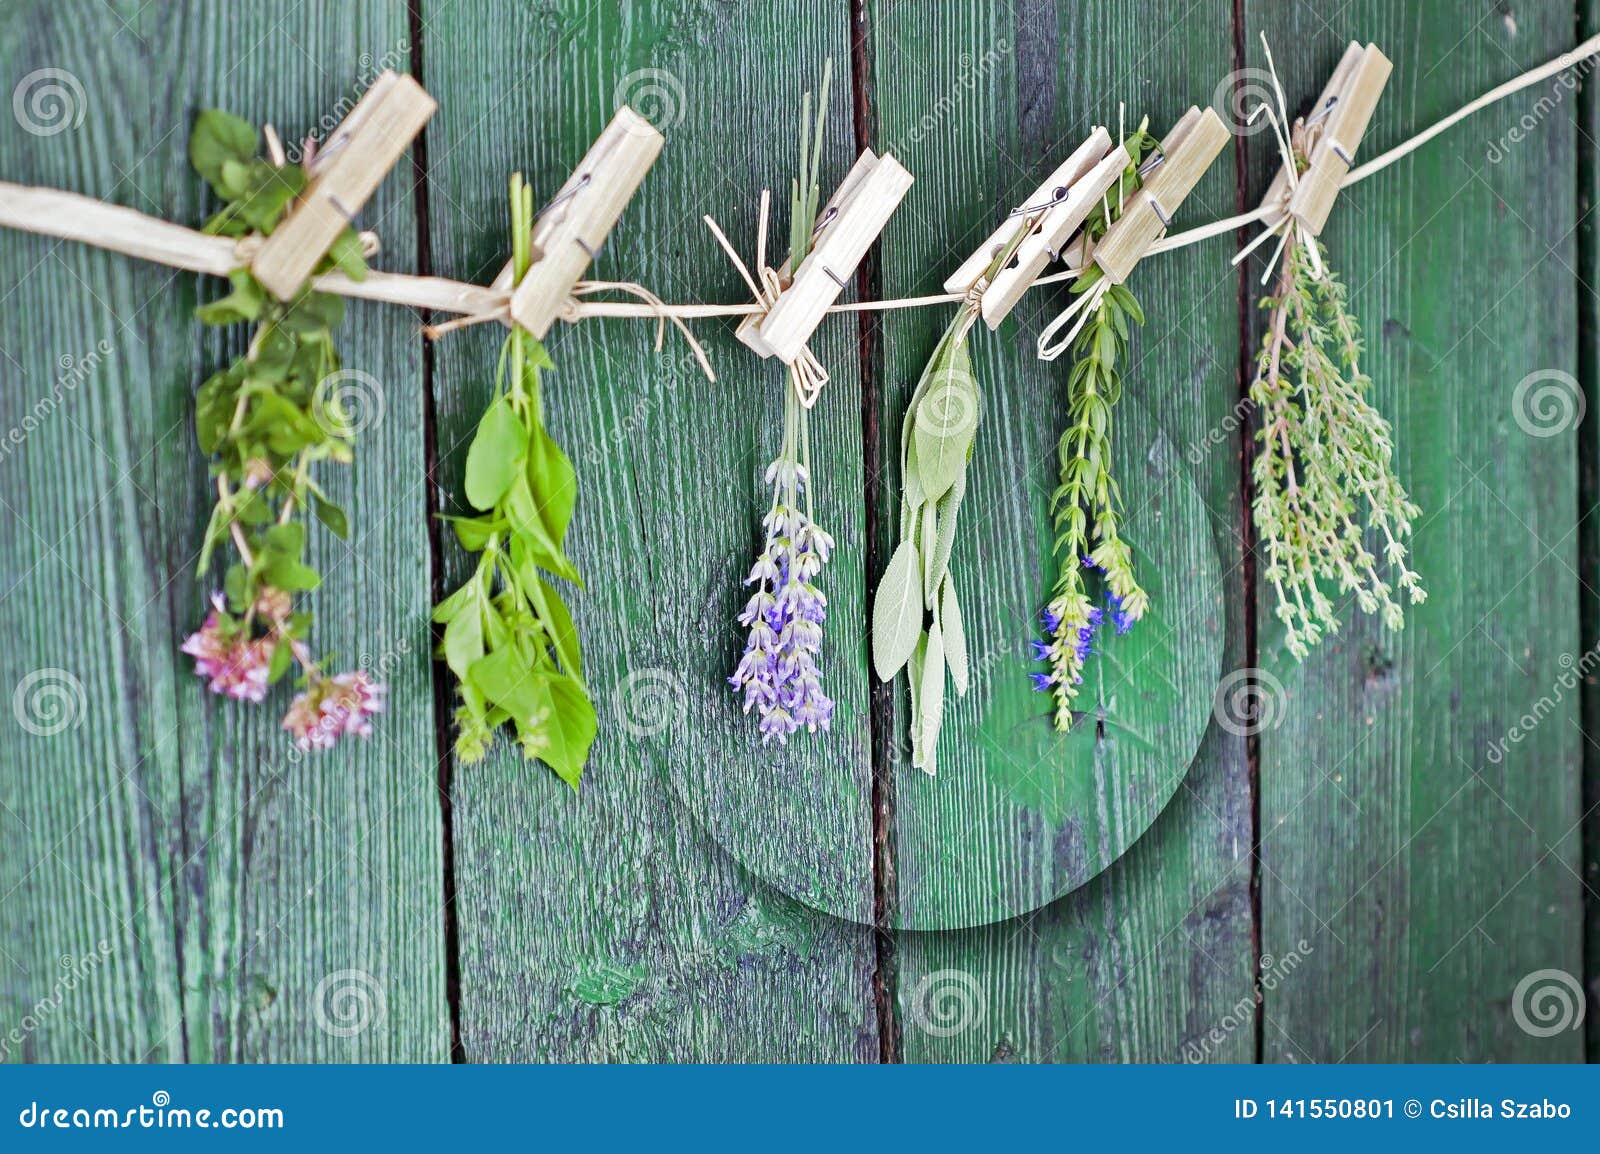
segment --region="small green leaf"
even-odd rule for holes
[[[981,397],[972,375],[970,360],[965,344],[950,345],[926,393],[916,407],[913,440],[918,479],[925,500],[935,501],[947,491],[966,466],[980,416]]]
[[[513,484],[505,508],[513,529],[518,538],[517,542],[540,567],[581,586],[581,580],[576,568],[553,538],[533,497],[526,475],[519,475]]]
[[[300,522],[290,521],[285,523],[274,525],[263,533],[263,542],[270,549],[292,559],[298,559],[303,551],[305,539],[305,528]]]
[[[257,149],[257,133],[254,127],[240,118],[216,109],[208,109],[198,114],[189,144],[190,160],[196,171],[221,195],[227,196],[221,184],[224,162],[245,163],[254,157]]]
[[[469,449],[466,466],[465,490],[468,501],[479,510],[490,510],[507,492],[518,478],[528,451],[528,433],[513,410],[509,398],[502,397],[494,402],[485,413]]]
[[[545,524],[557,546],[562,544],[574,511],[578,492],[577,476],[570,460],[542,426],[537,426],[529,440],[528,466],[529,482]]]
[[[360,236],[353,228],[346,227],[335,239],[327,254],[327,263],[342,272],[353,281],[360,282],[365,280],[368,270]]]
[[[279,641],[274,648],[269,662],[268,675],[268,684],[275,684],[287,673],[291,666],[293,656],[292,645],[285,641]]]
[[[314,495],[314,511],[319,521],[342,540],[348,539],[349,531],[347,514],[339,505],[319,495]]]
[[[551,706],[551,715],[542,728],[549,741],[539,755],[545,763],[573,787],[577,788],[598,728],[597,717],[591,701],[580,683],[570,676],[545,672],[538,675]]]
[[[456,594],[471,590],[469,596],[457,605],[447,624],[441,644],[441,651],[449,667],[459,679],[466,681],[470,667],[485,655],[477,580],[475,579]]]
[[[920,558],[916,544],[907,540],[902,542],[891,559],[877,588],[873,611],[872,649],[874,670],[881,681],[890,681],[914,653],[920,636],[923,613]]]
[[[942,632],[936,621],[928,633],[921,672],[920,689],[914,723],[917,727],[916,745],[918,754],[912,763],[931,775],[935,774],[937,766],[936,749],[942,722],[945,673],[945,653]]]
[[[935,594],[939,585],[946,577],[954,542],[959,510],[965,495],[967,480],[964,468],[957,476],[955,482],[939,500],[936,508],[937,534],[935,544],[927,566],[924,590],[928,606],[935,604]]]
[[[945,660],[949,668],[953,684],[959,694],[964,696],[968,690],[970,671],[962,616],[952,579],[947,576],[944,581],[940,601],[939,622],[943,636]]]

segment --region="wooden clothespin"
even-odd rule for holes
[[[1311,114],[1304,120],[1307,128],[1317,130],[1306,159],[1308,163],[1288,201],[1288,212],[1314,236],[1320,235],[1344,179],[1353,164],[1354,157],[1393,67],[1391,61],[1373,44],[1362,45],[1353,41],[1347,48]],[[1288,175],[1280,170],[1271,185],[1263,205],[1280,206],[1288,190]]]
[[[533,262],[510,299],[510,318],[542,340],[560,313],[561,308],[599,250],[664,146],[664,136],[644,117],[623,104],[588,151],[577,169],[541,212],[533,227]],[[496,283],[509,287],[511,273],[508,265]]]
[[[737,338],[761,355],[791,364],[800,356],[811,336],[911,186],[914,178],[890,153],[879,156],[865,149],[818,217],[812,248],[764,316],[747,318],[737,329]],[[788,261],[779,272],[780,281],[788,275]]]
[[[1122,284],[1155,240],[1170,226],[1175,212],[1224,147],[1230,132],[1214,110],[1191,107],[1162,141],[1158,154],[1145,163],[1143,184],[1128,200],[1119,219],[1110,227],[1092,255],[1095,262],[1101,267],[1110,283]]]
[[[405,152],[437,108],[437,104],[412,77],[386,70],[377,78],[309,164],[310,182],[285,220],[263,241],[250,266],[257,280],[280,300],[289,300],[301,289],[342,230],[349,226],[380,183]]]
[[[998,271],[982,293],[981,312],[990,330],[995,329],[1081,226],[1093,208],[1131,162],[1124,146],[1113,147],[1107,129],[1098,126],[1087,140],[1062,163],[1022,206],[1011,213],[943,285],[947,292],[969,292],[995,260],[1014,239],[1020,226],[1029,230],[1005,267]]]

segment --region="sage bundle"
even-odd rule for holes
[[[912,763],[931,775],[937,769],[937,743],[942,726],[946,670],[958,695],[968,692],[970,677],[965,631],[950,562],[982,401],[964,339],[977,315],[977,303],[965,303],[932,354],[913,393],[902,425],[900,460],[903,483],[899,516],[899,543],[879,583],[874,600],[872,627],[872,658],[878,679],[887,682],[908,666],[911,712]]]
[[[212,693],[255,704],[264,701],[271,686],[299,665],[298,690],[281,723],[302,750],[331,747],[342,734],[370,735],[370,716],[382,708],[383,688],[365,670],[328,674],[309,647],[313,616],[296,602],[319,587],[321,576],[305,561],[306,512],[340,538],[348,537],[348,516],[320,486],[315,472],[325,463],[349,464],[357,431],[340,398],[340,361],[331,337],[345,310],[340,297],[303,288],[286,302],[273,297],[246,268],[229,273],[230,293],[197,309],[198,320],[211,325],[254,324],[247,353],[203,382],[196,399],[195,424],[198,443],[209,458],[215,496],[196,570],[205,581],[217,548],[227,546],[233,554],[204,624],[181,645]],[[261,157],[258,130],[238,117],[212,109],[199,115],[188,146],[191,163],[224,204],[204,227],[205,234],[240,239],[269,236],[309,183],[305,165],[287,162],[271,136],[273,156]],[[361,237],[345,227],[315,271],[337,268],[355,281],[366,273]]]
[[[597,731],[597,717],[583,675],[578,637],[569,609],[550,577],[582,587],[580,575],[563,548],[577,500],[577,477],[571,462],[544,426],[540,375],[554,367],[542,343],[514,321],[500,352],[494,397],[481,419],[467,455],[463,492],[476,515],[447,517],[463,549],[479,556],[473,575],[435,607],[432,620],[444,626],[439,653],[457,680],[456,755],[466,765],[482,759],[498,726],[513,725],[523,758],[541,761],[576,789]],[[511,180],[512,281],[519,284],[532,264],[533,195],[518,173]]]

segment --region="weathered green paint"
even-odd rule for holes
[[[296,761],[278,725],[289,687],[254,710],[221,703],[206,694],[176,645],[203,617],[205,591],[192,569],[205,515],[205,469],[191,430],[192,388],[239,346],[241,334],[201,335],[192,317],[196,279],[64,244],[10,235],[0,249],[10,302],[0,321],[10,383],[0,396],[0,426],[10,430],[52,393],[64,357],[86,357],[103,338],[112,349],[0,465],[0,550],[7,557],[3,665],[7,697],[28,672],[59,668],[82,685],[82,720],[54,736],[34,736],[7,720],[0,772],[0,818],[7,849],[0,864],[0,1013],[8,1030],[44,1001],[52,1007],[9,1057],[48,1060],[430,1060],[447,1056],[441,870],[431,716],[406,704],[427,698],[429,672],[421,635],[427,612],[419,346],[407,317],[376,306],[354,308],[340,338],[348,363],[382,382],[382,417],[364,434],[356,465],[331,488],[362,513],[349,547],[318,538],[320,648],[382,665],[397,705],[372,745]],[[227,10],[196,4],[27,3],[9,15],[0,59],[9,92],[24,74],[46,66],[68,70],[83,85],[83,123],[52,136],[31,136],[10,116],[0,123],[0,164],[7,178],[67,187],[194,223],[207,211],[185,157],[194,109],[218,103],[294,138],[354,91],[356,46],[406,55],[404,4],[367,3],[318,8],[274,3]],[[349,1038],[318,1028],[317,989],[325,977],[361,970],[383,1015]],[[414,219],[405,172],[384,187],[365,215],[402,268],[415,262]],[[59,959],[92,953],[104,941],[111,955],[73,990],[61,989]]]
[[[898,988],[906,1060],[1168,1060],[1225,1016],[1250,989],[1249,812],[1242,742],[1212,728],[1166,812],[1128,854],[1081,891],[1029,915],[965,933],[902,935]],[[1014,807],[990,782],[1016,765],[1058,793],[1057,774],[1093,772],[1067,751],[1093,731],[1053,746],[1045,702],[1030,689],[1025,648],[1053,568],[1047,518],[1069,361],[1041,364],[1032,353],[1038,330],[1070,299],[1059,287],[1029,295],[997,333],[975,332],[971,342],[987,401],[952,571],[967,573],[967,621],[984,682],[948,717],[936,780],[895,763],[894,898],[914,919],[969,921],[1029,873],[1098,871],[1129,831],[1140,799],[1106,787],[1077,844],[1031,845],[1026,807]],[[1159,132],[1201,94],[1165,85],[1141,68],[1131,90],[1126,45],[1150,42],[1149,29],[1166,24],[1164,6],[951,5],[873,7],[875,138],[920,174],[919,197],[892,222],[884,243],[884,295],[927,292],[1098,122],[1117,128],[1115,100],[1127,98],[1130,127],[1147,113]],[[1178,626],[1176,641],[1191,646],[1210,629],[1225,632],[1228,669],[1242,652],[1236,461],[1231,440],[1191,461],[1187,449],[1226,418],[1236,392],[1237,294],[1226,265],[1226,240],[1141,265],[1132,283],[1150,319],[1136,340],[1117,440],[1128,451],[1123,478],[1133,541],[1168,566],[1160,583],[1175,585],[1224,561]],[[887,468],[878,493],[880,554],[891,547],[898,417],[943,319],[929,310],[887,316],[879,436]],[[1180,54],[1190,76],[1222,75],[1231,60],[1228,14],[1193,12],[1151,51]],[[1233,211],[1232,163],[1226,152],[1183,207],[1182,220],[1203,221]],[[938,996],[963,988],[984,1011],[979,1023],[953,1034],[939,1017]],[[1179,685],[1208,709],[1219,669],[1192,669]],[[905,734],[903,690],[896,685],[888,718],[891,761]],[[1216,1058],[1250,1058],[1249,1028],[1231,1032]],[[1185,511],[1186,473],[1202,499]],[[989,828],[988,844],[968,844],[973,828]],[[1115,697],[1118,686],[1086,685],[1091,694]],[[1115,732],[1105,740],[1107,762],[1118,757]]]
[[[1513,419],[1512,390],[1530,371],[1578,366],[1574,278],[1593,265],[1593,235],[1576,240],[1573,100],[1540,111],[1535,88],[1343,197],[1326,236],[1366,327],[1380,406],[1395,417],[1403,471],[1425,510],[1416,557],[1433,596],[1398,639],[1358,621],[1300,668],[1282,661],[1264,608],[1257,664],[1285,687],[1259,749],[1262,921],[1252,922],[1248,743],[1215,725],[1152,828],[1089,884],[1032,912],[977,929],[887,934],[882,960],[867,925],[961,925],[1029,906],[1105,862],[1144,822],[1126,778],[1108,777],[1091,836],[1045,853],[1016,821],[994,821],[994,784],[1024,748],[1061,764],[1021,653],[1052,571],[1044,528],[1066,364],[1036,363],[1031,341],[1065,293],[1033,293],[999,332],[972,337],[987,406],[955,557],[982,687],[950,711],[939,778],[927,780],[904,757],[903,689],[869,686],[866,593],[893,542],[898,419],[946,310],[829,319],[814,344],[833,377],[814,422],[821,520],[836,535],[826,669],[840,708],[833,734],[764,750],[723,682],[741,647],[737,613],[776,437],[782,374],[734,342],[728,322],[699,323],[721,378],[705,383],[675,338],[657,355],[646,323],[595,322],[554,335],[549,420],[584,481],[571,545],[589,588],[573,596],[603,727],[581,794],[500,747],[485,764],[451,768],[461,1038],[467,1059],[752,1059],[905,1060],[1251,1060],[1323,1059],[1577,1059],[1581,1031],[1538,1040],[1517,1028],[1510,1003],[1520,977],[1546,967],[1581,976],[1580,775],[1577,695],[1570,693],[1496,765],[1485,754],[1593,641],[1591,541],[1580,550],[1576,437],[1528,438]],[[437,1060],[448,1056],[444,860],[429,642],[423,365],[414,317],[356,304],[340,334],[347,363],[381,382],[384,412],[335,486],[360,518],[351,550],[320,537],[319,646],[384,670],[393,705],[372,744],[293,761],[276,726],[287,692],[255,711],[212,701],[175,648],[204,608],[192,570],[206,476],[190,430],[193,388],[243,337],[200,332],[189,313],[207,284],[76,247],[8,234],[2,245],[0,438],[51,396],[67,357],[109,348],[0,462],[0,692],[53,668],[81,683],[81,722],[52,737],[0,726],[0,1028],[29,1024],[6,1060]],[[467,6],[419,0],[424,79],[442,107],[429,131],[428,225],[435,273],[487,281],[506,257],[505,178],[520,168],[543,193],[559,185],[622,98],[667,121],[668,146],[597,263],[596,276],[638,280],[669,299],[742,300],[744,286],[698,221],[709,211],[753,257],[757,191],[770,186],[783,235],[798,95],[836,62],[824,184],[838,182],[863,138],[905,161],[918,179],[889,229],[876,293],[926,293],[1096,120],[1115,126],[1118,98],[1162,128],[1270,37],[1292,101],[1304,106],[1349,36],[1378,41],[1397,68],[1362,152],[1375,152],[1572,41],[1569,9],[1492,10],[1465,28],[1455,5],[1355,3],[1333,14],[1247,0],[1241,27],[1225,3],[1174,22],[1162,3],[869,3],[858,27],[846,0],[730,5],[703,0]],[[217,103],[296,136],[345,106],[377,65],[408,62],[412,28],[401,0],[315,6],[24,2],[7,5],[0,92],[40,67],[69,70],[86,89],[82,124],[47,138],[0,118],[0,178],[69,187],[192,223],[207,209],[183,152],[195,109]],[[1230,671],[1248,666],[1239,456],[1240,304],[1259,294],[1226,265],[1238,242],[1223,237],[1141,266],[1133,284],[1147,310],[1119,433],[1130,505],[1162,516],[1134,534],[1177,582],[1219,560],[1215,589],[1189,590]],[[489,390],[497,336],[481,328],[449,336],[434,356],[438,504],[454,504],[468,434]],[[1244,141],[1243,195],[1230,148],[1181,211],[1194,224],[1253,205],[1276,162],[1261,135]],[[380,267],[413,270],[419,261],[412,173],[404,164],[362,216],[385,240]],[[318,983],[353,969],[383,992],[384,1017],[348,1038],[318,1024]],[[1055,774],[1030,799],[1060,813],[1081,781]],[[1539,126],[1492,165],[1484,152],[1527,112]],[[1259,930],[1266,999],[1257,1021],[1251,930]],[[1181,509],[1180,470],[1203,505],[1205,533]],[[447,541],[442,574],[458,581],[463,558]],[[851,67],[857,31],[871,69]]]
[[[1582,975],[1578,693],[1561,689],[1558,678],[1594,639],[1579,637],[1575,436],[1530,437],[1515,420],[1514,389],[1530,372],[1576,368],[1574,102],[1567,93],[1520,144],[1505,135],[1549,93],[1543,85],[1513,98],[1342,196],[1324,237],[1364,326],[1376,402],[1394,422],[1399,467],[1424,515],[1415,532],[1415,563],[1430,592],[1402,635],[1387,634],[1359,615],[1299,668],[1282,661],[1264,601],[1260,662],[1284,687],[1260,746],[1263,953],[1306,956],[1265,1000],[1264,1059],[1276,1061],[1574,1060],[1582,1056],[1582,1031],[1533,1038],[1515,1023],[1512,1000],[1519,979],[1544,968]],[[1466,27],[1459,4],[1362,2],[1296,19],[1280,5],[1249,2],[1245,12],[1252,62],[1266,31],[1295,111],[1304,110],[1350,38],[1379,43],[1396,68],[1361,149],[1370,157],[1494,85],[1571,47],[1574,23],[1570,6],[1534,5],[1475,13]],[[1545,696],[1555,709],[1495,762],[1488,753]],[[1251,189],[1264,188],[1270,164],[1268,136],[1251,140]],[[1504,159],[1487,159],[1497,140]]]
[[[655,355],[650,325],[623,320],[557,331],[549,343],[558,370],[546,379],[549,425],[579,468],[581,491],[570,549],[588,584],[572,601],[603,729],[578,795],[502,745],[482,764],[455,768],[453,786],[463,1045],[468,1059],[872,1059],[877,1052],[870,932],[782,898],[717,845],[721,833],[737,854],[747,833],[788,849],[811,870],[804,894],[819,902],[871,847],[863,594],[860,405],[852,324],[831,321],[816,346],[834,377],[812,420],[820,519],[840,543],[825,579],[833,613],[824,661],[840,710],[833,735],[765,749],[725,682],[743,645],[736,619],[768,496],[760,475],[778,448],[784,376],[733,340],[731,323],[698,325],[720,377],[707,383],[676,339]],[[426,81],[440,102],[430,174],[438,273],[488,279],[507,253],[503,184],[519,169],[545,197],[564,181],[622,99],[662,121],[667,147],[602,252],[593,276],[638,281],[669,298],[739,299],[747,290],[698,218],[709,211],[753,260],[757,195],[763,186],[778,191],[773,237],[787,226],[786,190],[795,167],[799,98],[832,54],[836,67],[825,171],[837,180],[852,159],[846,8],[798,3],[733,6],[662,3],[423,11],[431,32]],[[455,499],[467,437],[489,393],[498,336],[478,330],[443,343],[435,372],[443,482]],[[627,995],[596,997],[596,973],[630,972]],[[461,556],[449,545],[447,573],[458,580]],[[845,898],[870,911],[870,888]]]

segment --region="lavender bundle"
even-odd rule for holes
[[[773,490],[772,502],[763,520],[764,542],[743,584],[755,587],[738,619],[747,631],[745,648],[728,684],[741,695],[744,713],[756,712],[763,744],[775,739],[782,743],[802,728],[812,733],[829,730],[835,705],[822,688],[822,675],[817,656],[821,649],[827,601],[816,581],[832,553],[833,539],[814,519],[808,407],[798,369],[791,365],[784,395],[784,420],[781,450],[764,475]],[[819,172],[832,60],[825,69],[812,135],[810,92],[804,96],[800,132],[800,176],[792,183],[789,269],[799,269],[814,236],[820,195]]]

